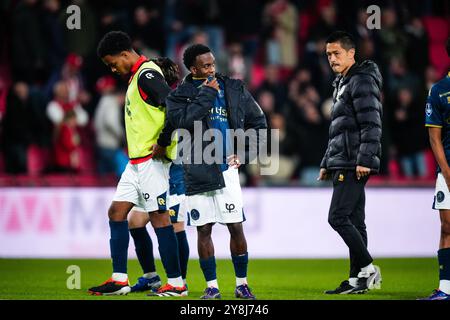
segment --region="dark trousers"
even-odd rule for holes
[[[361,268],[370,264],[373,260],[367,249],[367,235],[365,221],[365,184],[367,183],[368,177],[357,180],[355,170],[337,170],[332,172],[333,188],[333,193],[329,213],[328,221],[331,226],[341,237],[349,248],[350,256],[350,277],[357,277]]]

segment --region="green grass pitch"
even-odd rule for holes
[[[352,300],[410,300],[429,295],[432,290],[438,286],[438,270],[437,258],[390,258],[388,259],[376,259],[376,263],[381,267],[383,281],[382,290],[373,290],[363,295],[336,295],[330,296],[323,294],[324,290],[335,288],[347,276],[348,262],[343,259],[250,259],[248,277],[249,283],[258,299],[273,300],[331,300],[335,299]],[[80,259],[0,259],[0,299],[42,299],[89,300],[164,299],[198,299],[206,286],[197,260],[190,260],[188,272],[189,297],[171,298],[147,297],[145,293],[135,293],[124,296],[103,297],[87,295],[87,288],[98,285],[107,279],[111,273],[111,260]],[[233,293],[235,282],[233,267],[231,260],[217,260],[218,280],[223,299],[229,300],[234,299]],[[71,275],[66,272],[70,265],[80,266],[81,289],[67,289],[67,280]],[[129,260],[128,271],[131,284],[142,274],[137,260]],[[158,259],[157,266],[159,273],[164,274],[161,263]]]

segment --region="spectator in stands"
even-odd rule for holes
[[[135,48],[139,48],[140,53],[149,56],[160,56],[163,54],[164,46],[164,33],[160,9],[153,4],[153,6],[149,7],[142,5],[138,6],[134,11],[134,15],[132,27],[133,44]]]
[[[407,64],[411,72],[422,76],[429,61],[428,56],[428,47],[429,43],[427,34],[421,19],[417,17],[413,17],[409,23],[405,27],[405,34],[407,38],[408,42],[407,47],[407,52],[414,52],[414,54],[407,54],[406,57]]]
[[[80,139],[77,130],[77,117],[74,110],[69,110],[64,113],[63,122],[57,127],[55,134],[55,147],[54,149],[55,171],[67,173],[75,173],[79,170],[80,162],[80,156],[79,151]]]
[[[76,122],[78,126],[85,126],[88,122],[88,114],[79,103],[74,102],[69,100],[69,92],[68,85],[65,81],[61,81],[56,83],[54,87],[54,97],[52,101],[48,104],[46,112],[48,117],[55,126],[59,125],[63,121],[65,113],[69,111],[74,111],[76,118]]]
[[[311,82],[311,75],[307,69],[303,68],[297,72],[296,77],[290,82],[289,99],[289,108],[287,112],[287,127],[288,133],[296,142],[296,153],[300,160],[299,171],[300,169],[299,180],[301,184],[308,185],[318,185],[316,178],[322,156],[321,148],[325,150],[327,142],[328,125],[320,111],[321,100],[318,92]]]
[[[393,58],[400,59],[404,59],[408,44],[408,40],[406,34],[398,27],[397,18],[397,13],[393,8],[387,7],[382,10],[382,27],[378,32],[381,56],[382,60],[384,64],[388,64]]]
[[[286,102],[287,94],[286,84],[280,80],[280,74],[278,66],[274,65],[267,65],[265,68],[265,77],[264,81],[260,84],[256,90],[256,95],[263,91],[270,91],[275,99],[275,111],[282,112],[284,108]]]
[[[411,88],[402,88],[398,91],[396,100],[393,106],[392,136],[397,154],[404,176],[409,178],[418,177],[422,178],[426,177],[428,173],[425,158],[425,150],[427,146],[426,130],[423,124],[423,112],[422,102],[425,98],[419,99],[415,99]]]
[[[287,0],[274,0],[266,5],[263,15],[263,22],[269,33],[266,45],[266,59],[268,64],[275,64],[287,69],[288,72],[292,70],[297,64],[297,28],[298,14],[296,8]]]
[[[217,58],[218,70],[227,75],[233,78],[237,79],[242,80],[248,85],[250,82],[250,69],[252,65],[252,61],[247,57],[245,57],[243,53],[243,49],[242,45],[238,42],[233,42],[228,45],[227,50],[224,54],[218,54]]]
[[[11,37],[11,62],[13,78],[22,80],[29,83],[35,81],[39,77],[40,71],[44,69],[44,55],[45,49],[42,32],[40,26],[38,4],[38,0],[24,0],[17,3],[12,13],[11,20],[12,39]],[[6,45],[6,40],[1,42]],[[3,20],[2,25],[6,22]]]
[[[5,159],[6,172],[14,174],[23,173],[27,173],[27,150],[32,138],[31,126],[32,118],[29,97],[29,88],[27,84],[23,82],[16,82],[8,94],[6,111],[2,123],[3,129],[2,142]]]
[[[94,125],[96,134],[97,150],[97,167],[100,174],[114,173],[119,177],[124,170],[128,160],[127,156],[124,152],[123,147],[125,143],[125,137],[124,126],[122,122],[124,101],[124,94],[116,91],[116,83],[113,77],[109,76],[104,76],[98,80],[96,86],[97,90],[101,95],[94,117]],[[125,162],[119,160],[126,158]]]

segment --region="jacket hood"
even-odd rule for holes
[[[351,74],[351,75],[360,74],[370,75],[376,82],[379,88],[381,89],[383,82],[381,74],[378,67],[376,63],[370,60],[366,60],[359,64],[356,64],[353,70],[350,70]]]

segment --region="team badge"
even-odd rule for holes
[[[430,117],[433,111],[432,110],[431,104],[429,103],[427,103],[426,106],[425,111],[427,116]]]
[[[440,191],[439,191],[436,196],[436,199],[439,203],[444,201],[445,197],[444,192]]]
[[[198,220],[200,215],[199,211],[195,209],[193,209],[192,211],[191,209],[190,215],[193,220]]]
[[[343,182],[344,180],[344,175],[343,174],[339,174],[338,181]]]

